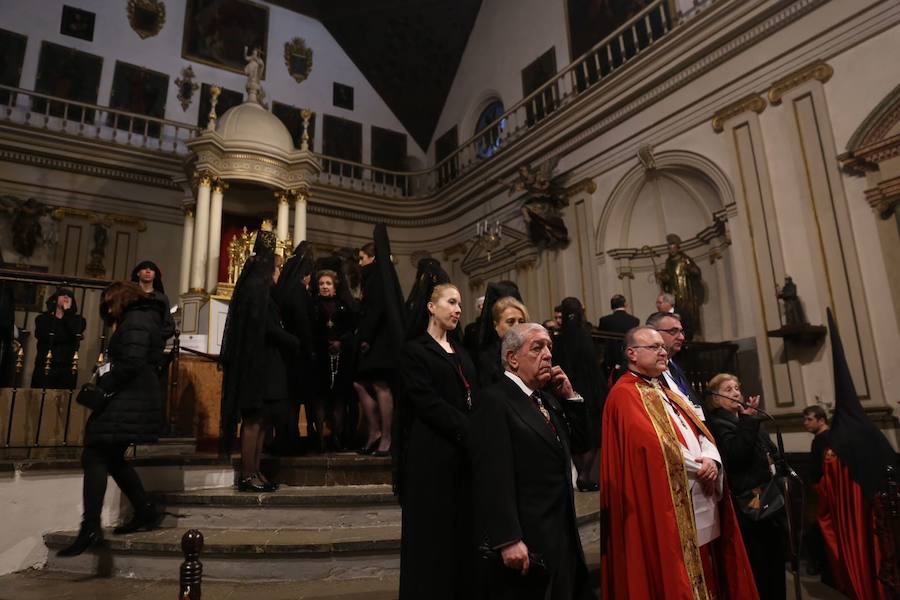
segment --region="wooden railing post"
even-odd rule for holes
[[[204,539],[202,533],[195,529],[190,529],[183,535],[181,544],[184,555],[184,561],[180,568],[180,582],[179,600],[201,600],[202,568],[202,564],[199,558],[199,554],[203,547]]]

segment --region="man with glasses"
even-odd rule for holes
[[[724,480],[719,454],[707,429],[688,401],[660,383],[668,364],[668,347],[657,328],[645,326],[632,329],[625,335],[625,354],[629,368],[608,394],[603,416],[600,483],[601,495],[601,598],[727,598],[737,600],[758,598],[750,566]]]
[[[699,398],[688,382],[683,372],[673,359],[681,350],[685,341],[685,334],[681,318],[677,313],[665,312],[657,312],[648,317],[646,325],[655,329],[659,332],[667,349],[668,355],[667,367],[660,380],[661,384],[673,391],[678,393],[692,404],[695,412],[702,421],[704,419]]]

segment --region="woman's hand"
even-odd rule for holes
[[[752,416],[756,415],[760,400],[760,395],[749,397],[746,403],[747,405],[746,407],[742,406],[740,409],[740,413],[745,415]]]

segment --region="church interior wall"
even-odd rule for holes
[[[112,87],[115,62],[119,60],[164,73],[170,78],[164,118],[191,124],[197,124],[200,91],[195,92],[193,103],[185,111],[181,107],[174,82],[186,66],[191,65],[197,83],[214,84],[244,94],[246,75],[210,66],[181,56],[187,0],[167,0],[166,5],[166,21],[158,35],[143,40],[129,27],[124,5],[101,0],[83,0],[78,7],[96,13],[93,42],[59,34],[63,0],[24,2],[20,0],[0,0],[0,11],[4,16],[4,28],[29,37],[19,87],[34,89],[42,40],[98,55],[104,58],[97,103],[108,106]],[[301,108],[310,108],[316,115],[314,151],[322,150],[322,115],[327,114],[363,123],[363,162],[369,164],[371,125],[407,134],[406,129],[331,35],[318,20],[260,1],[269,9],[266,63],[266,77],[261,83],[266,93],[265,102],[276,101]],[[282,59],[283,45],[295,37],[301,37],[313,51],[313,67],[307,79],[299,84],[289,74]],[[333,106],[333,81],[354,87],[354,111]],[[406,151],[417,160],[424,160],[425,153],[409,138]]]

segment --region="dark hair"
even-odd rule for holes
[[[627,304],[626,299],[623,294],[614,294],[610,300],[610,305],[612,310],[615,310],[623,307]]]
[[[367,242],[361,246],[360,251],[364,253],[370,257],[375,257],[375,247],[374,242]]]
[[[103,291],[100,309],[101,317],[106,313],[115,321],[120,321],[127,307],[138,301],[149,297],[138,284],[128,281],[118,281],[111,284]]]
[[[562,308],[561,305],[558,305],[554,307],[554,313],[561,312],[562,312]]]
[[[804,416],[808,415],[812,415],[818,420],[824,421],[827,425],[828,421],[827,414],[823,407],[819,405],[811,405],[803,409],[802,413]]]
[[[681,322],[681,318],[679,314],[670,312],[655,312],[648,317],[646,321],[646,325],[657,329],[659,328],[659,324],[663,318],[670,317],[675,319]]]

